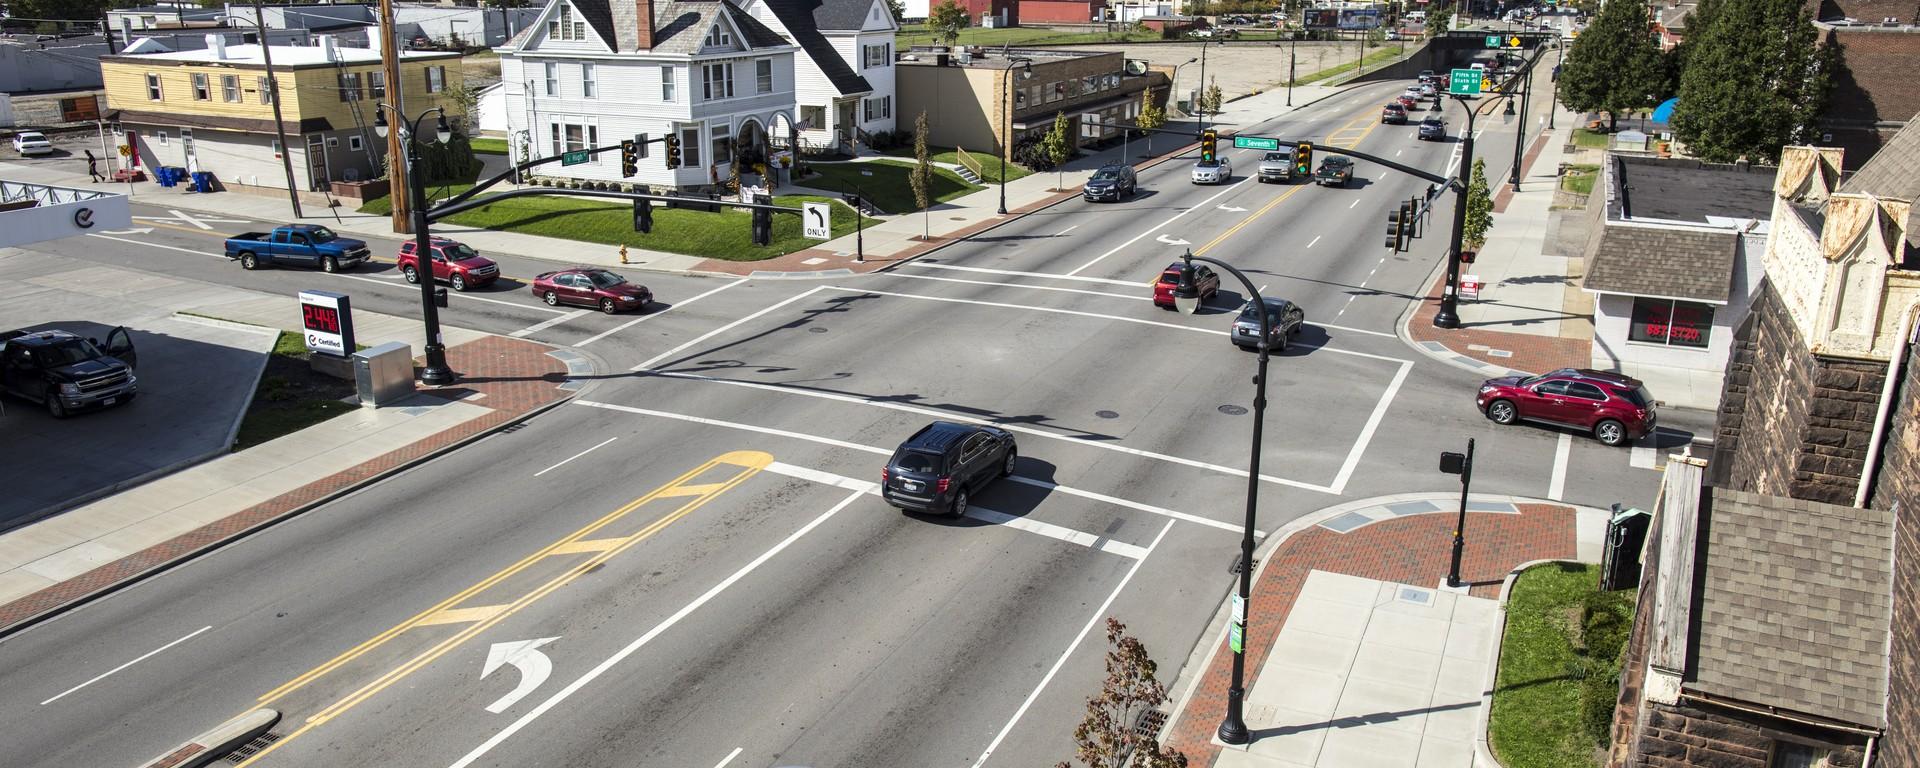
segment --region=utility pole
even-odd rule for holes
[[[1447,271],[1439,308],[1432,321],[1434,327],[1449,329],[1459,328],[1460,321],[1457,312],[1457,291],[1461,263],[1460,259],[1473,161],[1475,106],[1456,96],[1467,112],[1466,128],[1461,137],[1462,154],[1457,183],[1457,195],[1449,246]]]
[[[1523,84],[1514,159],[1509,180],[1513,191],[1517,193],[1520,189],[1523,156],[1525,144],[1526,124],[1528,114],[1532,72],[1538,60],[1538,56],[1526,62]]]
[[[413,226],[411,212],[413,201],[407,191],[410,187],[410,169],[402,151],[402,138],[399,130],[392,130],[387,135],[387,161],[393,232],[410,234]],[[397,114],[404,114],[400,73],[400,59],[397,45],[392,0],[380,0],[379,8],[380,18],[379,24],[380,44],[387,97],[387,102],[393,106]]]
[[[270,38],[264,23],[261,0],[254,0],[254,19],[266,74],[268,95],[273,109],[276,136],[280,145],[280,156],[287,183],[289,199],[294,219],[304,218],[299,198],[299,191],[292,168],[291,159],[291,150],[284,127],[282,100],[272,62]]]

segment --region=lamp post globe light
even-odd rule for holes
[[[421,171],[418,152],[414,144],[419,138],[419,124],[430,115],[437,116],[433,138],[435,143],[446,143],[453,133],[440,106],[428,109],[409,122],[397,107],[384,103],[376,103],[375,132],[384,139],[396,128],[400,131],[401,162],[406,163],[407,194],[410,201],[416,259],[424,274],[420,282],[423,320],[426,340],[421,382],[430,386],[445,386],[455,382],[457,375],[448,366],[439,327],[436,298],[436,285],[431,268],[431,241],[426,196],[426,183]],[[398,125],[391,125],[386,118],[389,111],[394,112]]]
[[[1009,59],[1003,71],[1003,84],[1005,104],[999,182],[999,196],[998,215],[1008,215],[1006,200],[1006,164],[1011,162],[1014,145],[1011,132],[1012,116],[1014,101],[1012,93],[1012,69],[1017,65],[1023,67],[1019,78],[1024,81],[1032,77],[1030,57],[1015,56]]]

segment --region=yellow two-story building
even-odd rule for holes
[[[397,87],[388,87],[377,50],[339,47],[323,36],[315,46],[273,46],[270,51],[281,96],[285,135],[290,147],[282,149],[274,127],[274,112],[260,45],[226,45],[209,37],[209,49],[100,58],[110,120],[119,125],[124,164],[146,168],[179,167],[211,173],[220,185],[286,189],[288,183],[279,153],[289,152],[296,187],[309,191],[326,189],[331,182],[381,178],[386,142],[374,131],[376,103],[395,103],[396,93],[408,115],[439,105],[457,125],[460,108],[451,95],[464,84],[458,53],[404,52]]]

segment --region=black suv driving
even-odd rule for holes
[[[1132,197],[1135,193],[1137,180],[1135,172],[1131,166],[1123,164],[1111,164],[1100,167],[1083,186],[1083,195],[1087,200],[1094,201],[1109,199],[1116,201]]]
[[[1017,463],[1017,447],[1013,434],[998,428],[937,421],[916,432],[899,446],[883,470],[882,496],[891,505],[902,509],[926,512],[943,512],[955,517],[963,516],[968,507],[970,494],[995,479],[1012,475]]]

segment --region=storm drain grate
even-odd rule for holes
[[[231,763],[238,764],[244,762],[282,738],[281,734],[269,731],[260,735],[226,755],[224,759]]]
[[[1168,718],[1168,714],[1158,710],[1146,710],[1139,718],[1133,726],[1134,735],[1143,740],[1151,740],[1157,743],[1161,732]]]
[[[500,433],[509,433],[516,432],[526,427],[526,422],[522,421],[505,426],[498,430]]]

